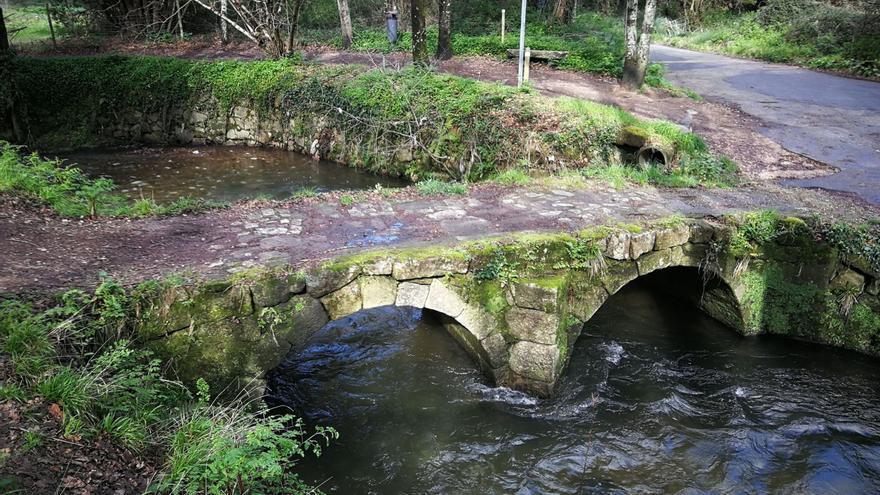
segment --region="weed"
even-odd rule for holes
[[[428,179],[417,183],[416,186],[420,194],[424,196],[445,195],[462,195],[467,194],[468,190],[467,185],[460,183],[443,181],[435,179]]]
[[[509,169],[495,176],[494,181],[504,185],[524,185],[531,182],[531,177],[526,173],[521,170],[515,169]]]
[[[305,186],[307,187],[302,187],[292,193],[291,199],[297,200],[298,199],[304,199],[317,197],[318,191],[316,187],[312,186]]]
[[[340,196],[339,201],[342,206],[349,206],[353,205],[356,201],[356,197],[350,194],[342,194],[344,195]]]

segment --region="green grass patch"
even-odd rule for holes
[[[416,184],[417,189],[421,195],[425,196],[444,195],[462,195],[467,194],[468,189],[466,184],[444,181],[436,179],[427,179]]]

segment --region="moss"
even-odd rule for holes
[[[852,306],[848,314],[843,315],[838,302],[833,296],[826,298],[821,330],[817,340],[824,343],[870,354],[880,357],[880,310],[865,303],[859,302]]]

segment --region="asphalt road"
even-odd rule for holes
[[[653,45],[651,60],[663,63],[667,69],[667,78],[679,85],[692,89],[710,100],[733,105],[764,122],[758,131],[792,151],[841,169],[838,173],[819,178],[785,181],[792,185],[823,188],[851,192],[875,204],[880,204],[880,83],[847,78],[783,65],[739,59],[663,46]]]

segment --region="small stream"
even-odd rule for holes
[[[271,378],[272,402],[288,406],[314,424],[334,425],[342,435],[318,460],[306,460],[298,467],[304,478],[328,493],[358,494],[427,493],[446,494],[731,493],[852,494],[880,492],[880,362],[856,354],[775,338],[744,339],[700,313],[637,281],[609,300],[587,325],[554,397],[541,401],[506,389],[489,387],[468,357],[432,317],[414,310],[387,308],[365,311],[327,325],[302,350],[290,356]]]
[[[374,175],[332,162],[316,161],[295,152],[268,148],[216,146],[197,147],[84,150],[59,156],[93,178],[104,177],[112,179],[118,186],[117,191],[135,199],[151,198],[160,203],[168,203],[185,196],[224,202],[255,198],[286,199],[302,188],[312,188],[318,192],[345,189],[356,190],[373,188],[378,184],[384,187],[405,187],[408,183],[401,179]]]

